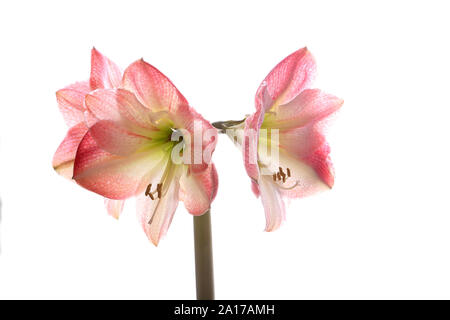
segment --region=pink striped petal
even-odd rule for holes
[[[114,155],[126,156],[131,154],[150,142],[150,139],[133,133],[115,122],[107,120],[100,120],[90,128],[89,132],[96,142],[98,147]]]
[[[316,122],[322,120],[336,112],[343,105],[343,100],[331,95],[324,93],[317,89],[306,89],[290,102],[284,105],[279,106],[273,121],[269,120],[271,116],[265,121],[264,126],[282,129],[286,129],[304,126],[312,122]]]
[[[93,47],[91,54],[91,64],[90,85],[93,90],[101,88],[115,88],[121,85],[122,74],[118,66],[113,62]]]
[[[120,214],[122,213],[125,201],[123,200],[113,200],[105,198],[104,201],[108,214],[116,219],[119,219]]]
[[[133,63],[125,70],[123,78],[123,85],[125,89],[132,91],[145,106],[155,111],[167,110],[174,111],[181,105],[187,105],[188,103],[184,97],[167,77],[155,68],[141,59]]]
[[[74,178],[78,184],[87,189],[110,199],[122,200],[134,195],[141,193],[152,180],[156,173],[161,170],[161,164],[164,159],[165,154],[162,150],[152,149],[146,152],[138,152],[125,157],[111,154],[100,148],[90,133],[88,132],[84,137],[79,146],[77,152],[74,165]]]
[[[160,240],[166,233],[172,221],[172,219],[178,205],[179,189],[180,185],[179,184],[178,178],[175,177],[166,182],[168,186],[162,197],[152,200],[149,196],[141,195],[137,198],[137,213],[143,229],[150,241],[156,246],[157,246]]]
[[[315,62],[310,52],[305,47],[293,53],[280,62],[266,77],[258,90],[257,97],[266,85],[267,86],[267,90],[275,105],[285,104],[297,96],[300,92],[309,87],[314,79],[316,68]],[[258,99],[257,102],[257,109],[258,107]]]
[[[61,175],[68,179],[72,179],[73,173],[73,169],[74,161],[77,149],[82,139],[86,133],[88,129],[84,123],[80,123],[69,129],[68,133],[62,142],[59,146],[53,158],[53,168]]]
[[[180,184],[181,184],[180,197],[189,213],[193,215],[201,215],[210,209],[211,203],[216,195],[218,187],[218,176],[214,164],[210,164],[207,169],[200,173],[189,172],[181,177]]]
[[[85,111],[83,104],[85,96],[91,91],[90,87],[88,82],[78,82],[56,92],[56,96],[59,108],[62,114],[67,125],[71,127],[78,124],[78,123],[83,122],[84,118],[83,112]]]
[[[151,111],[143,106],[136,98],[134,94],[126,90],[120,89],[102,89],[92,92],[86,96],[85,103],[88,113],[91,120],[86,120],[91,126],[96,121],[92,119],[103,120],[110,120],[122,125],[132,132],[143,133],[142,129],[151,130],[154,126],[151,119],[152,115]]]
[[[273,178],[266,176],[262,176],[259,180],[259,186],[261,197],[262,202],[264,207],[266,219],[266,226],[265,231],[273,231],[279,228],[281,224],[285,218],[285,206],[280,194],[279,189],[275,183],[271,179]]]

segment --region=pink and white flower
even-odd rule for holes
[[[280,62],[266,77],[258,89],[255,98],[256,112],[248,117],[242,122],[227,127],[227,131],[242,149],[246,171],[251,179],[253,192],[262,199],[266,217],[266,231],[272,231],[278,228],[285,218],[285,206],[283,198],[298,198],[331,188],[334,183],[334,172],[329,155],[330,149],[325,139],[324,130],[327,119],[342,106],[343,100],[318,90],[310,88],[316,71],[316,63],[306,47],[293,53]],[[241,129],[241,133],[235,133]]]
[[[80,122],[72,121],[68,136],[58,150],[54,164],[56,170],[60,171],[64,165],[73,167],[73,178],[80,186],[108,198],[106,205],[111,215],[118,216],[122,209],[124,200],[133,196],[138,196],[138,215],[144,230],[151,241],[157,246],[160,239],[167,231],[180,199],[184,202],[186,208],[192,215],[201,215],[208,211],[217,191],[218,182],[215,167],[204,154],[207,150],[211,154],[216,144],[216,130],[193,109],[168,78],[155,68],[143,60],[139,60],[130,65],[121,76],[114,64],[105,58],[106,63],[96,64],[95,73],[102,76],[91,78],[89,88],[77,86],[77,101],[71,104]],[[200,134],[200,159],[193,137]],[[174,154],[182,155],[183,162],[173,162]],[[64,155],[68,161],[61,161]],[[84,115],[79,117],[78,111]],[[70,174],[71,170],[64,171]]]

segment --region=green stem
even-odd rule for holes
[[[194,234],[195,256],[196,286],[198,300],[214,300],[214,285],[213,262],[212,236],[211,233],[211,224],[210,211],[207,211],[206,213],[200,216],[194,216]]]

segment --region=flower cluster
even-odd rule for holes
[[[154,67],[142,60],[133,63],[122,73],[118,66],[93,48],[91,60],[91,71],[89,81],[78,82],[58,91],[56,95],[59,107],[70,129],[54,155],[53,166],[56,171],[87,189],[103,196],[109,214],[118,218],[127,199],[136,195],[138,213],[143,228],[149,239],[156,245],[168,229],[180,199],[190,214],[201,215],[208,211],[217,192],[218,184],[217,172],[211,159],[217,140],[217,132],[226,133],[242,151],[246,171],[251,179],[252,189],[257,196],[261,196],[266,216],[266,231],[276,230],[285,218],[284,197],[294,198],[306,196],[333,187],[334,175],[329,155],[330,150],[322,131],[328,118],[344,104],[341,99],[311,87],[316,67],[313,57],[306,48],[298,50],[279,63],[267,76],[258,89],[255,98],[256,112],[242,120],[210,123],[194,110],[169,79]]]

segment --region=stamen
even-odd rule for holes
[[[276,181],[277,177],[276,173],[274,173],[273,176],[273,180]]]
[[[277,176],[278,180],[281,180],[281,176],[279,172],[278,171]]]
[[[291,175],[290,169],[288,168],[286,168],[287,172],[287,176],[290,177]]]

